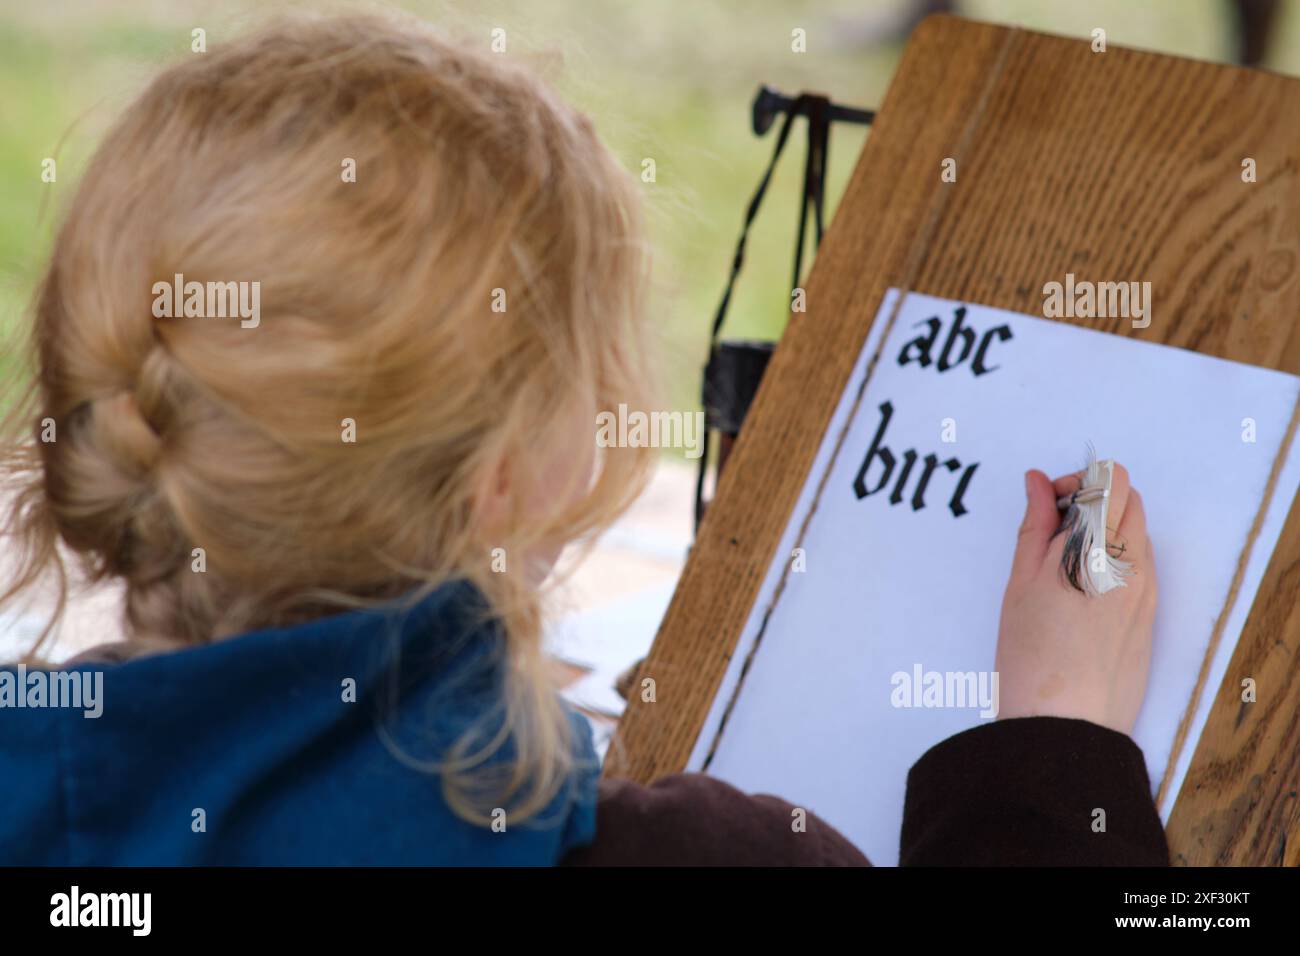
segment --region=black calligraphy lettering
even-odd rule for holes
[[[962,498],[975,471],[978,467],[978,462],[967,467],[959,481],[949,506],[955,517],[959,517],[968,512],[962,502]]]
[[[925,466],[920,477],[917,488],[912,498],[912,507],[914,511],[920,511],[924,506],[924,495],[933,472],[939,463],[937,457],[933,454],[927,454],[924,459]],[[957,471],[960,467],[960,462],[956,459],[949,459],[942,464],[950,471]]]
[[[955,311],[955,318],[938,361],[937,369],[941,373],[964,362],[969,355],[975,343],[975,331],[962,325],[966,312],[965,307],[958,307]],[[950,363],[949,358],[955,338],[961,336],[963,345],[960,357]]]
[[[937,341],[942,325],[938,317],[933,317],[915,325],[927,325],[930,329],[929,336],[920,336],[908,342],[903,348],[898,357],[898,365],[904,366],[915,360],[923,369],[931,364],[931,351]],[[909,353],[913,346],[917,347],[918,354],[914,359]]]
[[[894,411],[892,402],[886,401],[880,404],[881,421],[854,480],[853,486],[856,497],[860,500],[882,490],[888,485],[899,460],[883,440]],[[917,484],[910,500],[913,512],[925,507],[925,496],[933,475],[941,465],[952,474],[962,469],[962,463],[954,457],[941,462],[935,454],[927,454],[921,460],[923,464]],[[902,502],[915,465],[920,456],[914,448],[901,452],[902,466],[888,500],[892,506]],[[968,512],[962,501],[978,463],[966,467],[957,484],[948,505],[955,518]],[[883,470],[875,487],[868,487],[869,474],[877,458]]]
[[[1010,327],[1004,324],[988,330],[983,337],[972,363],[972,372],[977,376],[996,370],[999,366],[986,367],[985,362],[985,355],[991,341],[991,337],[996,334],[999,340],[1004,341],[1013,337]]]
[[[903,453],[904,463],[893,492],[890,497],[891,504],[899,504],[902,500],[903,489],[906,484],[912,468],[917,458],[917,453],[910,449]]]
[[[967,311],[963,305],[954,310],[953,321],[935,365],[938,372],[943,373],[970,360],[972,374],[977,377],[996,370],[1001,366],[987,364],[987,353],[994,340],[1006,341],[1014,337],[1010,327],[1005,324],[989,329],[982,334],[964,323]],[[920,335],[906,343],[898,355],[898,363],[901,367],[915,362],[923,368],[929,367],[944,323],[936,316],[915,324],[928,326],[928,335]],[[954,347],[960,338],[960,348],[954,358]]]
[[[854,490],[857,498],[861,499],[880,490],[888,481],[894,468],[895,460],[892,452],[881,444],[885,431],[893,412],[892,404],[887,401],[878,406],[883,416],[881,423],[854,482]],[[885,468],[878,485],[873,489],[867,491],[866,478],[873,457],[878,455]]]

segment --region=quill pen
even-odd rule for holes
[[[1057,500],[1058,508],[1067,511],[1057,531],[1067,535],[1061,562],[1062,574],[1071,585],[1088,596],[1095,597],[1126,584],[1126,579],[1133,574],[1131,563],[1120,560],[1110,554],[1106,545],[1107,520],[1113,476],[1113,460],[1098,460],[1093,446],[1090,442],[1087,448],[1087,464],[1082,473],[1080,490]]]

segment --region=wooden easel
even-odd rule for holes
[[[1134,329],[1122,318],[1068,321],[1297,374],[1300,366],[1300,81],[1277,75],[1116,48],[1094,53],[1090,43],[936,16],[915,30],[807,283],[807,313],[793,320],[777,349],[641,676],[656,680],[655,703],[632,696],[607,771],[645,781],[683,769],[883,293],[890,286],[1040,315],[1043,284],[1071,271],[1080,280],[1150,279],[1159,307],[1149,328]],[[1300,512],[1292,507],[1167,827],[1173,860],[1185,864],[1300,865],[1300,573]],[[1241,703],[1240,679],[1252,676],[1260,690],[1257,703]],[[941,165],[955,159],[957,182],[941,182]],[[1243,182],[1243,160],[1254,160],[1257,182]]]

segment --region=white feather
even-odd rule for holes
[[[1126,580],[1133,572],[1131,563],[1114,558],[1106,548],[1106,537],[1108,514],[1113,478],[1113,460],[1098,460],[1093,445],[1089,443],[1087,465],[1081,491],[1101,489],[1104,494],[1094,500],[1076,502],[1073,507],[1079,509],[1078,519],[1083,531],[1081,567],[1084,591],[1091,596],[1099,596],[1117,587],[1126,586]]]

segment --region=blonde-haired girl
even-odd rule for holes
[[[634,186],[582,117],[527,71],[398,18],[296,18],[172,68],[157,78],[106,137],[68,209],[34,308],[32,391],[15,402],[4,444],[4,480],[15,492],[4,539],[20,562],[1,604],[52,572],[65,592],[72,575],[123,582],[128,638],[52,671],[38,671],[40,645],[26,662],[0,671],[20,693],[44,678],[103,678],[102,714],[52,707],[0,708],[0,775],[13,790],[0,832],[0,863],[251,863],[866,862],[843,838],[814,817],[803,831],[791,827],[790,805],[688,774],[649,787],[601,782],[586,720],[566,710],[549,685],[541,649],[541,583],[562,546],[606,525],[637,492],[650,464],[647,449],[594,449],[597,412],[652,402],[641,298],[645,265]],[[1125,735],[1097,726],[1082,709],[1056,731],[1090,743],[1101,761],[1142,759]],[[1164,846],[1149,809],[1132,831],[1105,840],[1147,862]],[[1050,717],[1017,723],[1051,736]]]

